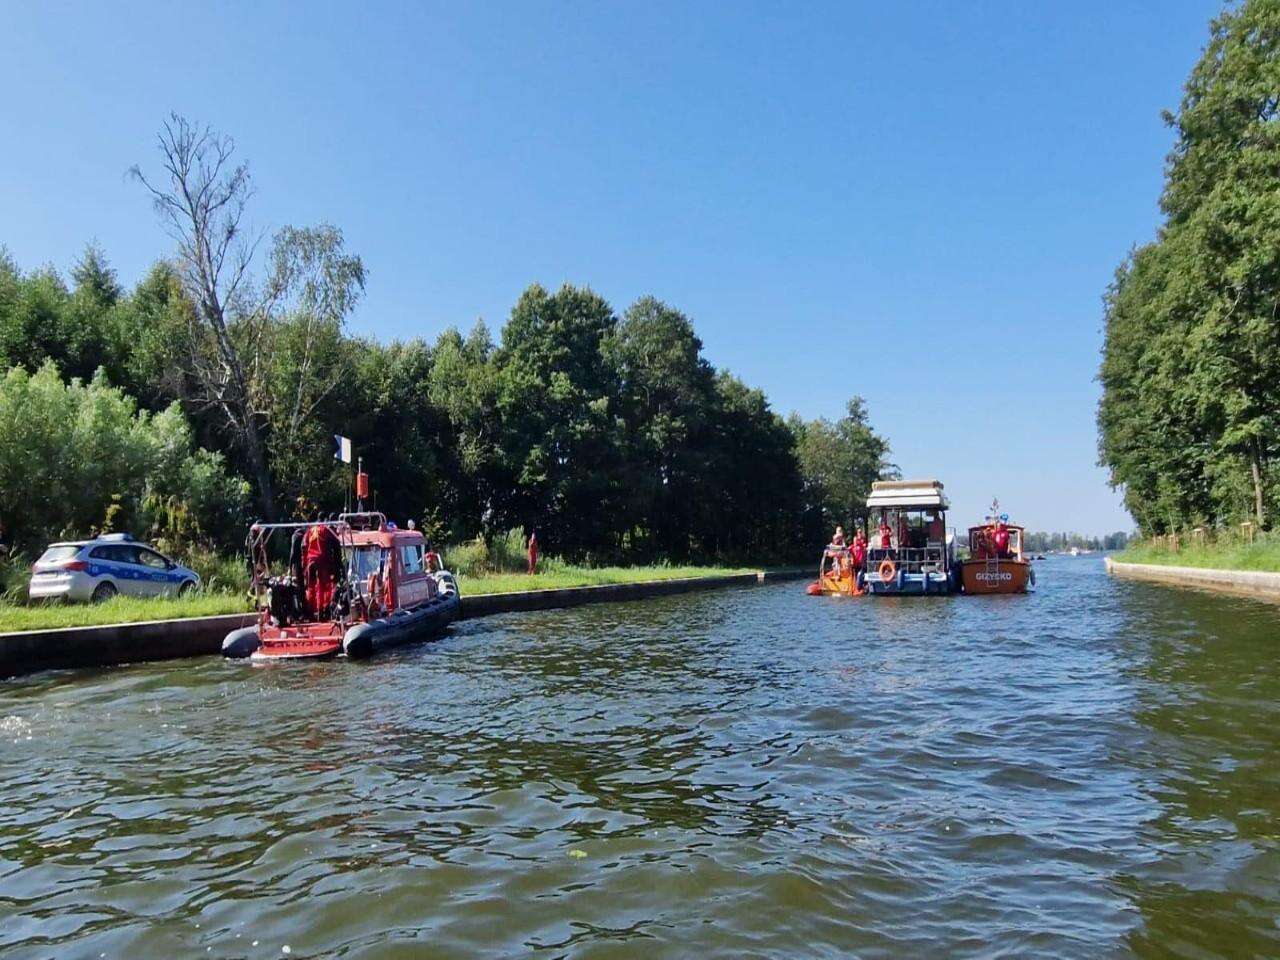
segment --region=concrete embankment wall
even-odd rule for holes
[[[33,631],[0,634],[0,678],[49,669],[99,666],[217,654],[223,639],[229,631],[252,623],[257,615],[248,613],[209,617]],[[810,576],[813,571],[787,570],[735,575],[470,596],[463,596],[461,615],[464,619],[514,612],[562,608],[594,603],[623,601]]]
[[[1280,602],[1280,573],[1253,571],[1237,571],[1203,568],[1117,562],[1105,557],[1107,572],[1118,577],[1181,587],[1189,587],[1276,602]]]

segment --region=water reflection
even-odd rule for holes
[[[931,955],[1276,954],[1278,668],[1268,648],[1277,610],[1105,579],[1092,561],[1057,560],[1043,566],[1035,597],[853,602],[805,597],[795,584],[466,623],[440,643],[369,661],[258,669],[212,660],[30,678],[0,685],[0,913],[0,954],[19,956],[279,956],[286,943],[294,956],[664,956]]]
[[[1144,775],[1144,790],[1158,806],[1139,831],[1145,855],[1118,880],[1139,906],[1146,922],[1129,937],[1133,952],[1145,956],[1272,956],[1280,954],[1280,761],[1280,667],[1274,655],[1278,609],[1205,594],[1177,594],[1142,588],[1125,596],[1146,632],[1145,656],[1134,671],[1141,679],[1135,717],[1146,734],[1124,758]]]

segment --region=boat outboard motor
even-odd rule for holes
[[[278,626],[286,626],[292,622],[297,622],[303,619],[303,608],[301,590],[292,577],[277,577],[269,579],[267,594],[267,605],[272,621]]]

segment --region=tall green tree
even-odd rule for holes
[[[1107,299],[1107,336],[1100,379],[1105,389],[1099,414],[1101,456],[1144,532],[1206,522],[1221,523],[1249,516],[1260,526],[1271,520],[1277,485],[1275,465],[1280,452],[1280,132],[1280,6],[1272,0],[1250,0],[1227,10],[1212,23],[1209,42],[1189,78],[1178,112],[1165,115],[1177,137],[1167,163],[1162,205],[1167,219],[1154,243],[1137,252],[1122,269]],[[1248,503],[1241,509],[1240,491],[1248,490]]]
[[[712,366],[702,355],[702,344],[686,315],[652,297],[643,297],[631,306],[602,346],[617,378],[622,451],[621,472],[625,547],[631,554],[646,558],[688,559],[697,545],[689,537],[697,517],[718,496],[719,482],[711,474],[708,441],[718,399]]]
[[[807,500],[820,510],[822,527],[829,532],[837,524],[856,523],[866,517],[865,504],[873,482],[896,474],[896,468],[889,462],[889,443],[872,429],[864,399],[854,396],[847,404],[845,416],[834,422],[823,418],[808,422],[793,418],[789,424],[796,438],[797,452]]]
[[[520,296],[504,329],[496,360],[499,367],[498,408],[504,422],[503,457],[513,470],[518,495],[506,505],[504,522],[537,529],[544,546],[569,552],[609,551],[617,547],[616,525],[612,518],[618,509],[616,432],[611,404],[617,393],[616,375],[604,356],[603,345],[618,323],[609,303],[589,289],[565,285],[553,295],[536,283]]]

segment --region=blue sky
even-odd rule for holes
[[[1095,412],[1102,295],[1119,260],[1157,228],[1162,162],[1172,140],[1159,111],[1175,107],[1217,3],[1155,3],[469,4],[137,4],[127,8],[6,3],[0,43],[0,239],[25,269],[48,263],[66,269],[89,239],[98,241],[128,284],[170,248],[128,166],[155,164],[154,131],[171,109],[233,134],[257,181],[251,221],[262,228],[332,221],[368,266],[369,288],[351,327],[383,338],[437,335],[446,326],[499,325],[529,282],[588,284],[621,309],[650,292],[692,316],[711,362],[764,389],[779,412],[838,417],[849,394],[862,394],[905,473],[946,480],[958,525],[980,515],[992,496],[1029,527],[1102,532],[1132,526],[1096,465]]]

